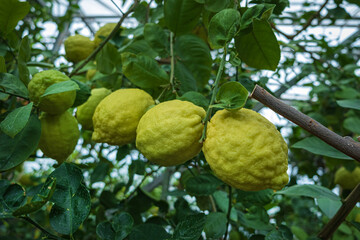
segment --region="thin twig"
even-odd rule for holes
[[[145,174],[141,181],[138,185],[127,197],[127,199],[130,199],[138,190],[144,182],[149,175],[150,177],[153,173],[158,172],[158,171],[161,167],[162,166],[158,166],[158,168],[154,170],[153,170],[150,172]]]
[[[318,137],[330,145],[347,155],[351,157],[360,162],[360,143],[340,136],[334,132],[333,132],[315,120],[304,114],[292,107],[286,104],[272,95],[260,86],[256,85],[250,97],[257,100],[267,106],[271,109],[304,129],[310,133]]]
[[[120,12],[124,15],[124,13],[116,3],[112,0],[111,1]]]
[[[134,9],[137,5],[138,4],[138,0],[135,0],[133,5],[130,7],[128,11],[124,13],[119,21],[113,30],[107,37],[104,41],[102,41],[98,47],[84,60],[82,64],[75,68],[69,75],[69,77],[72,77],[97,55],[100,51],[105,45],[115,34],[120,28],[122,24],[125,19]]]
[[[226,231],[224,235],[224,240],[226,240],[228,234],[228,230],[230,222],[230,217],[232,205],[232,188],[233,187],[229,186],[229,200],[228,207],[227,218]]]
[[[33,225],[40,230],[45,234],[46,234],[48,239],[57,239],[55,240],[64,239],[62,238],[57,236],[49,232],[40,225],[33,220],[29,217],[25,216],[21,217],[19,217],[19,218],[24,220],[28,222]]]
[[[333,234],[345,219],[354,207],[360,200],[360,183],[359,183],[348,196],[345,200],[343,204],[332,219],[326,224],[318,235],[319,238],[325,240],[330,239]]]
[[[213,212],[217,212],[216,204],[215,203],[214,199],[212,195],[209,195],[209,197],[211,205]]]
[[[176,93],[175,87],[174,84],[174,73],[175,63],[174,58],[173,41],[173,36],[174,38],[173,32],[170,32],[170,55],[171,61],[170,78],[170,83],[172,87],[173,92]]]

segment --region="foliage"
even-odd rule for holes
[[[335,183],[335,173],[341,166],[350,171],[359,166],[357,162],[294,124],[278,125],[289,146],[289,184],[279,192],[269,189],[249,192],[233,188],[217,178],[201,152],[185,163],[171,167],[163,167],[151,163],[137,150],[134,142],[119,146],[91,141],[92,131],[83,129],[75,150],[65,162],[60,164],[44,155],[38,148],[41,134],[40,109],[29,98],[28,84],[36,73],[46,70],[56,70],[69,76],[69,80],[53,84],[40,94],[39,98],[77,91],[75,102],[69,110],[73,112],[89,98],[91,89],[105,88],[113,91],[126,88],[139,88],[151,95],[156,104],[176,99],[189,101],[205,110],[204,127],[217,110],[224,109],[231,111],[244,107],[259,111],[263,106],[247,96],[257,83],[279,99],[296,86],[310,91],[306,100],[286,99],[291,105],[341,136],[357,140],[360,133],[359,35],[355,34],[336,44],[324,35],[311,34],[307,31],[312,25],[326,21],[330,25],[339,20],[353,19],[346,6],[359,9],[359,1],[351,0],[326,1],[321,11],[316,12],[321,6],[305,1],[298,12],[287,12],[290,0],[161,0],[137,2],[129,16],[135,23],[131,26],[124,24],[112,33],[116,23],[110,24],[96,35],[96,56],[88,60],[90,51],[73,63],[66,61],[63,46],[69,30],[73,36],[81,31],[69,27],[81,14],[79,1],[69,1],[64,16],[54,16],[56,1],[46,0],[38,1],[0,0],[0,219],[0,239],[123,239],[128,240],[195,239],[316,239],[319,232],[336,213],[351,190],[339,188]],[[331,239],[360,239],[360,209],[355,206]],[[276,23],[288,18],[294,27],[293,35],[280,30]],[[59,35],[48,37],[44,36],[44,27],[47,23],[56,25]],[[93,74],[90,80],[86,76],[88,71]],[[308,46],[317,49],[313,53]],[[131,1],[123,0],[124,6]]]

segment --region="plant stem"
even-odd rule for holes
[[[224,50],[224,51],[220,64],[217,74],[216,79],[213,86],[213,90],[211,100],[208,108],[206,114],[205,118],[203,120],[204,127],[202,136],[200,140],[200,144],[201,143],[205,140],[206,136],[206,130],[207,124],[211,115],[212,111],[212,105],[214,104],[216,96],[217,90],[218,92],[219,84],[220,80],[223,73],[226,60],[227,50],[227,45],[225,45]]]
[[[55,240],[64,239],[53,234],[49,232],[40,225],[33,220],[31,218],[27,216],[22,216],[24,217],[19,217],[22,219],[28,222],[33,225],[40,230],[45,234],[46,234],[48,239],[57,239]]]
[[[176,91],[174,85],[174,65],[175,63],[174,58],[173,41],[173,36],[174,38],[173,32],[170,32],[170,54],[171,62],[170,79],[170,83],[172,87],[173,92],[176,93]]]
[[[224,240],[226,240],[228,234],[228,230],[230,222],[230,217],[232,206],[232,188],[231,186],[227,186],[229,187],[229,198],[228,207],[227,218],[226,231],[224,235]]]
[[[96,56],[105,45],[115,34],[120,28],[122,24],[125,19],[134,9],[137,5],[138,4],[138,0],[135,0],[133,5],[130,7],[128,11],[124,13],[117,24],[113,30],[107,37],[104,41],[102,41],[98,47],[84,60],[82,64],[75,68],[69,75],[70,78],[76,74],[79,71],[89,62]]]

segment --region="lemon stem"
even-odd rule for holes
[[[225,45],[223,55],[220,64],[215,81],[213,85],[213,90],[210,103],[206,113],[205,119],[204,117],[203,121],[204,127],[202,136],[200,140],[200,144],[201,143],[205,140],[206,136],[206,130],[207,124],[210,118],[212,111],[212,107],[215,101],[217,90],[218,92],[219,84],[220,80],[223,73],[226,60],[227,50],[227,45]]]
[[[174,69],[175,63],[174,58],[173,41],[173,32],[170,32],[170,55],[171,61],[170,78],[170,83],[172,87],[173,92],[176,93],[176,91],[174,85]]]

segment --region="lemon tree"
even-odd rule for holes
[[[353,0],[319,1],[262,0],[250,1],[224,0],[179,0],[107,1],[93,1],[90,5],[85,1],[50,1],[0,0],[0,239],[200,240],[234,239],[261,240],[360,239],[358,198],[359,170],[360,99],[358,38],[359,4]]]

